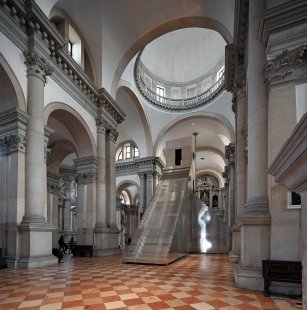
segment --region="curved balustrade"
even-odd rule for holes
[[[224,71],[218,81],[205,91],[198,95],[188,98],[177,99],[165,97],[159,95],[148,87],[142,79],[140,70],[138,65],[142,51],[138,55],[134,69],[134,74],[135,82],[139,91],[147,101],[154,105],[166,110],[179,111],[196,109],[210,102],[219,94],[224,90],[224,82],[225,80]]]

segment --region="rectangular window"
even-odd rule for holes
[[[138,148],[135,148],[134,151],[134,157],[137,157],[135,158],[139,157],[139,152]]]
[[[299,206],[301,205],[301,199],[300,195],[294,192],[291,192],[291,195],[292,205]]]
[[[195,96],[196,92],[196,91],[195,87],[194,87],[187,89],[187,98],[190,98]]]
[[[224,67],[222,67],[217,73],[217,80],[218,80],[223,77],[224,71]]]
[[[126,146],[125,151],[126,149],[126,159],[130,159],[131,157],[131,146]]]
[[[289,190],[288,190],[287,194],[288,198],[288,204],[287,209],[300,209],[301,207],[301,196],[298,194]]]
[[[175,149],[175,164],[176,166],[180,166],[182,161],[182,149]]]
[[[69,41],[68,44],[68,52],[71,57],[72,55],[72,49],[73,51],[72,45],[73,45],[71,41]]]
[[[156,90],[157,96],[157,100],[161,102],[164,102],[164,98],[161,97],[165,97],[165,88],[161,86],[157,85]]]

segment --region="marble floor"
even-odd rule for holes
[[[194,309],[202,310],[217,309],[231,310],[282,309],[301,309],[300,301],[296,300],[264,297],[262,292],[250,291],[236,288],[233,276],[233,266],[226,255],[191,255],[168,266],[162,266],[127,264],[123,264],[120,255],[102,258],[76,258],[66,254],[64,262],[54,266],[24,270],[0,269],[0,309],[47,310],[67,309],[76,310],[129,309],[134,310],[167,309],[183,310]]]

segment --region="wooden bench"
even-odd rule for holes
[[[7,264],[3,258],[2,255],[2,248],[0,248],[0,268],[7,268]]]
[[[262,260],[262,267],[264,282],[264,296],[270,296],[269,289],[271,282],[280,282],[295,283],[302,284],[302,263],[295,261],[288,261],[266,260]]]
[[[71,249],[71,253],[75,256],[81,257],[88,256],[92,257],[93,255],[93,246],[91,245],[76,245]]]

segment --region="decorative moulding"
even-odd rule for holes
[[[300,121],[294,129],[292,133],[283,146],[275,158],[270,167],[268,173],[274,176],[276,182],[284,184],[288,188],[297,193],[307,188],[307,173],[306,175],[307,167],[307,111],[303,116]]]

